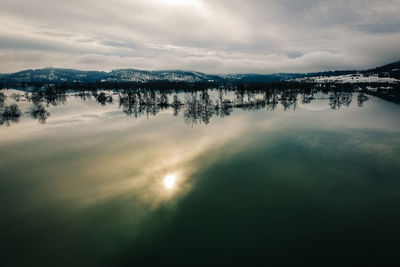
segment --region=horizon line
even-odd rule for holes
[[[199,73],[209,75],[221,76],[226,75],[249,75],[253,74],[258,75],[265,75],[288,74],[304,74],[325,72],[346,71],[359,71],[372,70],[372,69],[396,63],[400,63],[400,60],[396,60],[382,65],[376,66],[372,66],[368,68],[364,69],[347,69],[325,70],[305,72],[277,72],[265,73],[247,72],[239,73],[241,72],[231,73],[224,73],[226,74],[218,73],[209,73],[198,71],[193,70],[177,69],[159,69],[161,70],[153,69],[140,69],[132,67],[133,68],[119,68],[113,69],[109,71],[99,70],[85,70],[72,68],[52,67],[30,68],[19,70],[19,71],[3,73],[0,72],[0,75],[14,74],[20,72],[32,70],[32,71],[50,69],[65,70],[69,70],[85,72],[99,72],[110,73],[114,71],[125,70],[131,70],[147,72],[184,72]]]

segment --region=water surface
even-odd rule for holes
[[[247,266],[257,264],[286,265],[381,265],[399,262],[400,188],[400,106],[371,96],[367,97],[356,93],[315,93],[310,97],[297,93],[293,96],[275,95],[266,99],[264,94],[252,95],[217,91],[168,94],[163,105],[162,94],[139,96],[146,100],[141,102],[128,93],[104,91],[86,95],[72,92],[52,98],[41,98],[11,90],[4,90],[5,99],[1,108],[16,104],[22,116],[12,117],[4,116],[0,128],[0,213],[2,266],[75,266],[125,266],[214,265],[231,264]]]

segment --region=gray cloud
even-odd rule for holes
[[[137,0],[133,1],[127,0],[89,0],[85,1],[71,0],[0,0],[0,72],[10,72],[28,68],[38,68],[47,66],[107,70],[116,68],[171,69],[188,69],[211,73],[246,72],[268,73],[275,72],[299,72],[370,67],[400,59],[400,2],[396,0],[279,0]]]

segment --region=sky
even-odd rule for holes
[[[109,71],[113,69],[130,68],[153,70],[177,69],[199,71],[207,73],[254,73],[305,72],[341,69],[364,69],[400,60],[400,0],[122,0],[0,0],[0,73],[6,73],[33,68],[53,67]]]

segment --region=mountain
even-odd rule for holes
[[[107,76],[107,72],[93,71],[83,71],[70,69],[48,68],[38,69],[34,70],[30,69],[10,74],[2,74],[0,77],[0,82],[4,83],[9,82],[44,83],[53,83],[70,82],[68,83],[77,82],[93,82],[98,81],[103,79]]]
[[[176,71],[150,71],[131,69],[126,69],[112,70],[111,72],[91,71],[85,71],[70,69],[48,68],[32,70],[31,69],[9,74],[0,74],[0,82],[5,84],[26,83],[68,83],[81,82],[85,83],[92,82],[146,82],[159,81],[182,82],[194,83],[197,82],[241,82],[245,83],[252,82],[270,82],[291,79],[304,76],[304,74],[240,74],[218,75],[212,75],[199,72],[174,70]]]
[[[352,84],[357,83],[400,83],[400,61],[399,61],[371,69],[365,70],[354,70],[332,71],[325,72],[309,73],[302,77],[294,79],[294,81],[302,81],[318,83],[348,83]]]
[[[400,61],[396,61],[398,62],[391,63],[383,66],[368,70],[364,71],[364,73],[369,74],[378,74],[380,78],[381,77],[388,77],[398,79],[400,79]]]
[[[107,74],[107,76],[103,81],[114,82],[138,82],[161,81],[188,82],[192,83],[197,82],[208,82],[221,81],[221,77],[216,75],[208,75],[200,72],[182,71],[177,70],[175,71],[147,71],[131,69],[123,69],[119,70],[114,70]]]
[[[141,82],[139,83],[158,81],[181,82],[186,82],[190,83],[203,82],[234,83],[238,82],[242,83],[261,82],[266,83],[287,80],[314,81],[340,81],[348,82],[371,81],[375,82],[382,78],[381,81],[396,81],[400,79],[400,61],[373,69],[361,71],[352,70],[346,71],[336,71],[313,73],[304,74],[292,73],[264,74],[242,74],[212,75],[199,72],[174,70],[158,71],[151,71],[131,69],[126,69],[112,70],[111,72],[93,71],[84,71],[71,69],[49,68],[39,69],[33,70],[31,69],[9,74],[0,74],[0,84],[8,85],[36,83],[40,84],[59,83],[74,83],[78,82],[82,83],[105,82]]]
[[[220,77],[224,80],[230,82],[239,82],[243,83],[258,82],[266,83],[280,81],[293,79],[306,76],[304,75],[306,74],[290,73],[280,73],[276,74],[239,74],[221,75]]]

